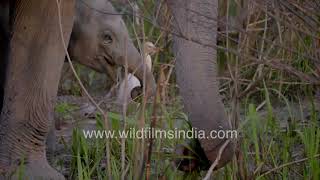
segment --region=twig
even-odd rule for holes
[[[124,44],[126,45],[124,46],[125,52],[125,65],[124,69],[125,69],[124,85],[124,89],[125,93],[124,92],[125,97],[122,109],[123,113],[122,111],[123,127],[123,131],[127,130],[126,129],[126,119],[127,103],[127,95],[129,90],[128,87],[128,67],[127,46],[128,40],[126,39]],[[122,172],[121,179],[124,180],[125,180],[126,171],[125,166],[125,158],[126,154],[125,150],[126,140],[127,139],[123,138],[121,140],[121,168]]]
[[[218,155],[214,162],[210,167],[206,175],[203,180],[209,180],[211,175],[212,175],[214,169],[215,169],[219,162],[221,158],[221,156],[224,150],[230,142],[230,139],[228,139],[221,147],[219,150]]]
[[[319,158],[320,156],[320,154],[318,154],[316,155],[311,158],[305,158],[291,162],[281,165],[270,170],[261,174],[259,177],[262,177],[267,175],[270,174],[270,173],[278,170],[291,165],[303,162],[313,158]]]

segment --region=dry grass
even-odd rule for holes
[[[219,23],[218,42],[216,48],[218,52],[219,76],[221,87],[221,93],[228,108],[228,113],[234,127],[239,130],[241,136],[238,140],[238,149],[233,162],[223,169],[209,175],[218,179],[288,179],[292,178],[301,179],[319,179],[320,175],[319,158],[320,149],[319,144],[320,135],[319,112],[316,108],[315,95],[320,85],[320,3],[315,0],[306,1],[290,0],[277,1],[247,0],[220,0],[219,19],[213,19]],[[154,42],[164,50],[154,57],[154,71],[159,80],[157,97],[152,107],[144,97],[136,113],[132,112],[124,113],[120,119],[110,120],[111,127],[118,127],[118,123],[122,123],[120,127],[126,129],[133,126],[141,128],[147,125],[165,129],[175,128],[177,119],[185,119],[182,110],[173,71],[175,61],[170,48],[172,34],[182,35],[170,30],[171,17],[169,13],[159,13],[167,11],[165,5],[155,6],[154,1],[138,1],[140,12],[134,17],[131,9],[135,3],[130,1],[126,7],[121,4],[124,14],[129,14],[126,18],[130,31],[140,49],[146,40]],[[148,139],[150,140],[110,140],[110,160],[107,165],[114,179],[142,179],[183,179],[204,178],[205,172],[198,172],[186,175],[176,170],[171,162],[177,158],[173,150],[176,144],[181,143],[181,140]],[[105,171],[101,166],[105,161],[103,152],[93,154],[99,150],[91,151],[85,147],[89,146],[86,141],[77,142],[82,134],[76,132],[73,144],[72,176],[84,179],[101,179],[106,178]],[[285,128],[281,127],[282,117],[274,112],[278,106],[282,106],[287,113],[287,124]],[[300,119],[292,116],[292,102],[300,103]],[[307,118],[302,112],[307,106],[311,115]],[[100,147],[107,144],[98,140],[95,146]],[[137,120],[135,124],[126,124],[129,119]],[[178,128],[187,128],[184,123]],[[265,116],[260,114],[266,112]],[[90,164],[87,159],[91,159]]]

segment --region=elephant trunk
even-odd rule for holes
[[[171,10],[174,20],[174,29],[178,35],[174,35],[174,50],[176,57],[176,65],[177,81],[181,95],[183,99],[183,103],[192,125],[195,130],[204,130],[207,136],[215,132],[231,130],[231,126],[227,118],[219,93],[218,81],[216,75],[217,63],[216,65],[217,53],[215,48],[217,31],[218,0],[169,0],[168,5]],[[220,158],[217,168],[223,166],[232,159],[234,151],[234,144],[231,140],[225,147],[223,153],[219,157],[219,151],[227,140],[226,138],[219,138],[209,137],[211,138],[199,139],[202,148],[207,158],[213,163],[218,158]]]
[[[155,80],[151,70],[144,61],[145,61],[141,55],[134,46],[133,43],[128,43],[127,49],[128,69],[129,73],[131,73],[135,75],[139,80],[142,86],[144,85],[146,94],[144,94],[148,97],[151,96],[155,94],[156,86]],[[144,81],[145,79],[145,83],[143,83]]]

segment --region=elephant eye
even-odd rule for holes
[[[104,34],[103,36],[103,40],[104,44],[108,45],[112,43],[113,41],[113,40],[110,34]]]

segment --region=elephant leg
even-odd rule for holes
[[[6,71],[6,80],[4,96],[4,104],[0,118],[0,171],[7,176],[13,172],[20,164],[24,171],[24,175],[31,179],[64,179],[64,177],[51,167],[46,160],[45,149],[45,142],[53,116],[53,102],[56,96],[61,71],[65,55],[60,34],[57,5],[55,0],[21,0],[16,2],[14,10],[8,67]],[[63,32],[65,41],[68,42],[71,34],[74,18],[75,0],[60,0]]]

